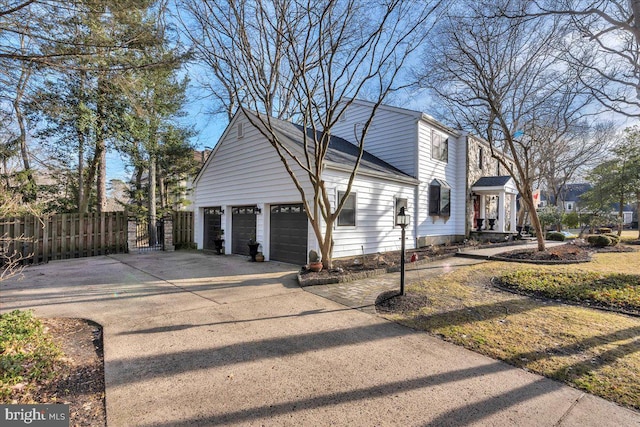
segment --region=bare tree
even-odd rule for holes
[[[569,24],[565,27],[574,31],[570,36],[571,43],[567,44],[566,59],[572,66],[588,69],[596,78],[584,82],[598,101],[609,109],[630,117],[640,117],[640,0],[537,0],[533,2],[537,8],[526,11],[528,17],[540,17],[555,16],[563,19]],[[522,16],[521,11],[505,8],[503,14],[517,19]]]
[[[441,21],[440,36],[431,43],[423,62],[428,65],[421,71],[423,86],[431,88],[441,101],[443,108],[458,127],[470,130],[486,140],[490,145],[492,155],[514,179],[537,236],[538,250],[545,250],[544,235],[534,204],[533,189],[539,184],[546,148],[561,141],[569,142],[568,136],[578,127],[592,101],[584,92],[583,82],[578,76],[580,70],[567,68],[561,55],[564,51],[563,30],[558,19],[549,16],[542,22],[526,17],[531,2],[516,0],[502,0],[485,6],[473,1],[459,2]],[[500,16],[499,11],[507,9],[519,12],[512,20]]]
[[[548,200],[554,200],[559,207],[564,202],[563,193],[569,183],[601,162],[608,153],[612,143],[615,139],[615,126],[613,122],[597,123],[582,121],[572,129],[567,129],[566,133],[559,132],[558,127],[539,130],[548,135],[541,138],[540,174],[541,187],[545,188],[549,197]]]
[[[333,245],[333,226],[350,192],[362,157],[367,131],[376,111],[387,95],[400,88],[400,73],[407,60],[428,34],[430,19],[439,8],[440,1],[425,2],[393,0],[378,2],[355,0],[337,2],[319,2],[312,0],[274,0],[261,2],[182,0],[179,7],[189,13],[181,18],[201,61],[217,81],[211,90],[231,116],[239,106],[274,148],[300,194],[311,225],[320,247],[325,268],[331,268]],[[370,99],[374,104],[370,117],[358,128],[357,141],[359,156],[350,169],[348,185],[343,197],[332,207],[324,179],[325,160],[333,128],[353,99],[365,92],[373,94]],[[293,120],[308,131],[303,133],[304,148],[300,154],[292,151],[274,128],[273,117]],[[310,183],[312,191],[305,191],[305,183]],[[293,171],[297,168],[303,170],[299,175]]]

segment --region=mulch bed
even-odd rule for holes
[[[36,403],[64,403],[70,405],[70,426],[106,426],[105,391],[102,331],[101,325],[82,319],[58,318],[50,318],[41,320],[52,337],[60,346],[65,356],[57,370],[59,374],[56,379],[38,388],[30,398]]]
[[[362,279],[390,272],[399,271],[400,265],[400,251],[392,251],[383,253],[371,254],[334,260],[332,269],[313,272],[303,267],[298,276],[299,285],[304,286],[345,282]],[[460,249],[469,246],[462,243],[427,247],[407,250],[405,260],[407,268],[411,268],[411,261],[412,257],[418,265],[419,264],[454,255]]]
[[[509,251],[492,257],[492,259],[507,261],[511,261],[535,263],[545,264],[550,263],[572,263],[587,262],[591,260],[592,250],[577,244],[570,243],[558,246],[542,251],[537,251],[532,249]]]

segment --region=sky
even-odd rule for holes
[[[194,148],[200,151],[204,149],[212,149],[220,138],[227,124],[226,119],[223,115],[213,116],[207,113],[207,100],[197,96],[193,96],[194,101],[190,102],[184,109],[187,114],[180,122],[186,126],[195,126],[196,134],[191,140]],[[112,149],[107,155],[107,180],[118,179],[127,182],[131,179],[132,170],[127,170],[121,154]],[[190,88],[190,92],[198,91],[198,88]]]

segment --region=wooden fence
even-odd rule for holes
[[[177,249],[185,249],[194,247],[194,219],[193,212],[181,211],[174,211],[172,215],[173,219],[173,243]]]
[[[22,255],[23,263],[40,263],[57,260],[127,252],[128,217],[126,212],[108,212],[100,214],[96,213],[80,214],[60,214],[43,217],[29,216],[0,219],[0,252],[11,254],[15,251]],[[194,244],[193,230],[194,226],[193,212],[176,211],[172,213],[173,221],[173,241],[176,248],[192,248]]]
[[[100,214],[96,213],[80,214],[60,214],[40,218],[33,216],[27,216],[16,218],[0,219],[0,236],[4,237],[1,248],[10,254],[16,251],[28,258],[27,263],[40,263],[55,260],[102,255],[112,253],[127,253],[127,214],[123,212],[109,212]]]

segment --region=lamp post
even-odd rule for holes
[[[399,212],[396,218],[396,224],[401,227],[401,261],[400,292],[400,296],[405,294],[404,288],[405,282],[405,230],[407,226],[410,222],[410,216],[405,213],[405,207],[401,207]]]

